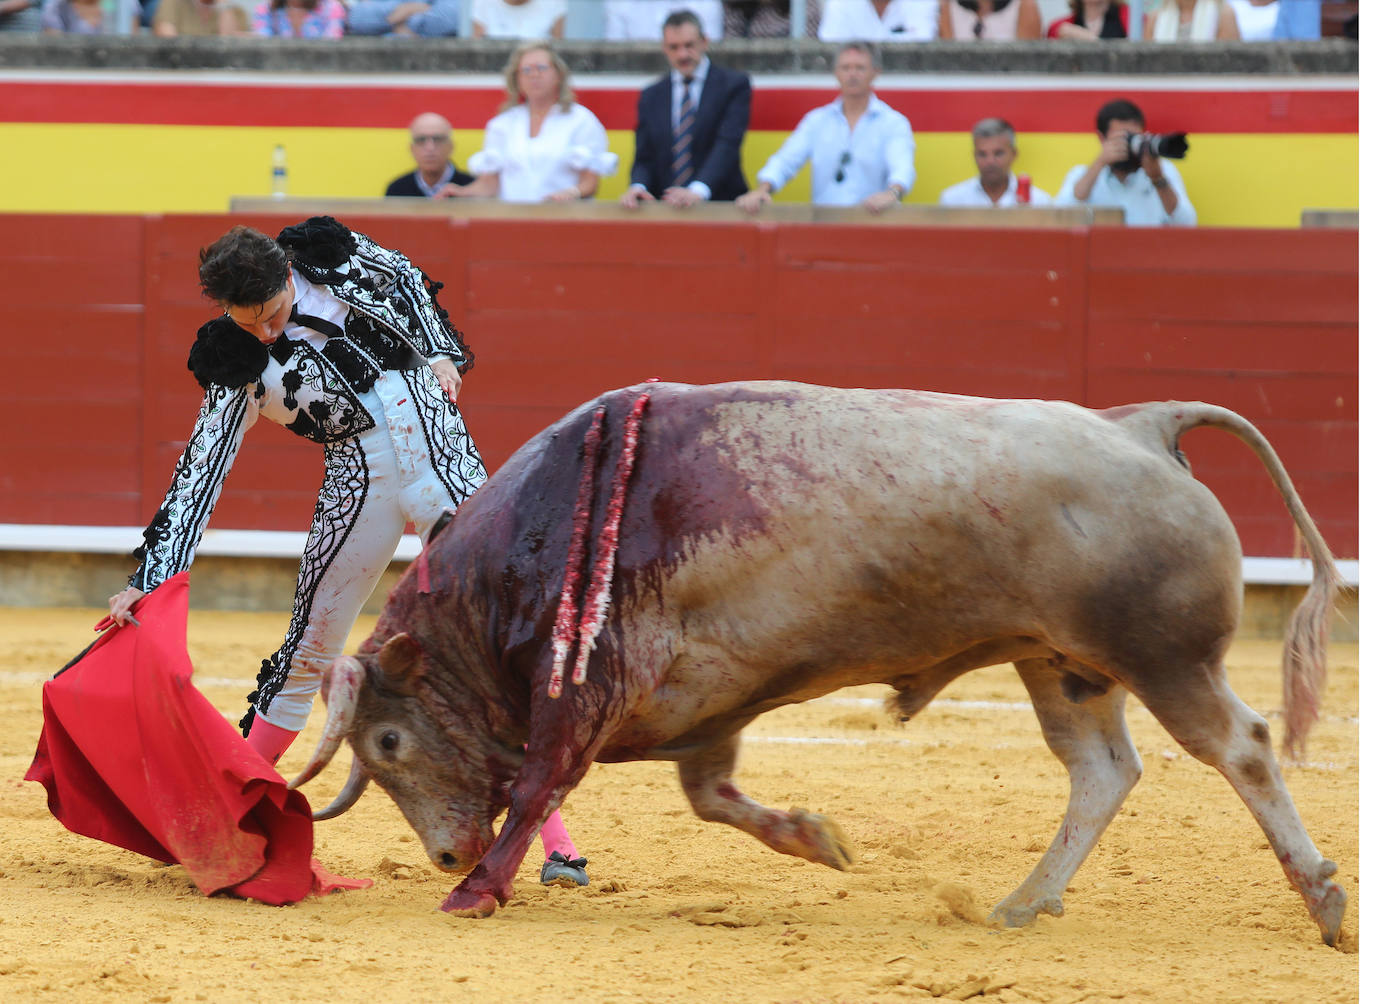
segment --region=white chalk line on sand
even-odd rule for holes
[[[928,708],[955,711],[1033,711],[1033,706],[1029,701],[936,699],[927,704]],[[831,695],[816,698],[804,703],[815,705],[832,705],[846,707],[883,708],[886,702],[883,698],[838,696]],[[195,677],[193,682],[200,688],[233,688],[254,686],[251,678]],[[41,684],[51,677],[47,674],[0,671],[0,684]],[[1359,724],[1358,716],[1324,715],[1323,721]],[[1281,717],[1277,711],[1261,712],[1267,720]]]

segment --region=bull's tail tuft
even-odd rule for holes
[[[1285,636],[1283,658],[1283,671],[1285,722],[1283,749],[1288,758],[1300,759],[1304,756],[1307,735],[1317,719],[1327,674],[1326,662],[1330,617],[1340,586],[1339,576],[1328,554],[1325,566],[1314,556],[1314,581],[1290,619]]]
[[[1342,583],[1332,555],[1274,449],[1254,425],[1240,415],[1222,407],[1199,402],[1170,402],[1155,405],[1137,416],[1162,433],[1167,447],[1177,456],[1177,438],[1195,427],[1208,426],[1226,431],[1243,441],[1261,460],[1296,525],[1310,555],[1313,567],[1313,582],[1289,622],[1284,642],[1283,675],[1285,730],[1283,745],[1286,756],[1299,759],[1305,751],[1306,737],[1317,720],[1326,677],[1326,655],[1330,618]],[[1137,415],[1123,413],[1122,421],[1135,423]]]

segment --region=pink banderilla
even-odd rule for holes
[[[605,622],[629,479],[634,466],[643,414],[650,396],[646,392],[638,397],[626,418],[622,449],[618,460],[605,522],[598,539],[597,553],[582,615],[578,624],[579,647],[572,677],[574,685],[584,684],[590,654]],[[554,632],[554,661],[548,693],[552,699],[561,695],[564,668],[572,640],[574,607],[589,530],[592,487],[596,448],[599,444],[604,407],[598,409],[584,443],[584,458],[563,589]]]
[[[588,659],[606,619],[613,569],[629,478],[634,466],[640,426],[649,397],[646,392],[639,396],[626,419],[623,448],[617,463],[613,492],[608,507],[606,521],[599,539],[597,557],[589,590],[590,604],[584,610],[579,630],[580,644],[572,679],[575,686],[585,683]]]
[[[596,410],[585,434],[583,446],[583,460],[569,548],[565,566],[565,575],[554,629],[553,642],[554,657],[548,692],[550,698],[558,698],[561,693],[565,665],[575,631],[577,595],[581,584],[583,557],[586,549],[591,519],[591,503],[596,457],[599,447],[606,408],[602,406]]]

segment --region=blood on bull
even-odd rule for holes
[[[442,905],[455,914],[488,915],[511,896],[515,872],[540,825],[595,762],[674,760],[688,801],[701,818],[732,824],[779,851],[844,870],[854,858],[844,834],[825,816],[760,806],[732,783],[741,730],[761,713],[855,684],[888,683],[893,714],[910,718],[966,671],[1011,662],[1027,689],[1048,744],[1072,778],[1064,823],[1030,876],[995,907],[990,921],[1014,927],[1062,910],[1065,888],[1123,804],[1143,769],[1123,717],[1127,695],[1135,695],[1189,753],[1220,771],[1251,810],[1328,945],[1336,943],[1347,897],[1300,820],[1280,773],[1265,720],[1230,691],[1222,661],[1238,625],[1243,594],[1239,538],[1219,502],[1191,473],[1179,437],[1206,425],[1240,438],[1266,468],[1313,558],[1314,582],[1291,621],[1284,657],[1285,747],[1299,751],[1316,717],[1330,610],[1340,581],[1330,553],[1268,441],[1241,415],[1206,403],[1160,402],[1096,411],[1061,402],[980,399],[903,390],[848,390],[774,382],[697,386],[657,384],[612,392],[577,409],[526,444],[458,512],[394,589],[370,639],[330,669],[326,732],[297,785],[318,773],[346,739],[356,755],[345,790],[321,817],[344,811],[373,779],[394,798],[439,868],[467,874]],[[576,628],[586,681],[560,679]]]

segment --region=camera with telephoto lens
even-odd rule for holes
[[[1128,148],[1132,157],[1138,159],[1146,149],[1155,156],[1173,159],[1183,159],[1188,149],[1187,134],[1182,132],[1161,134],[1143,133],[1128,133],[1126,137]]]

